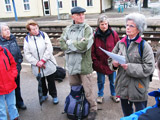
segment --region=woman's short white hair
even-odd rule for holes
[[[9,26],[5,23],[1,23],[0,26],[0,34],[1,36],[2,28],[5,26]]]
[[[106,22],[109,23],[108,18],[106,15],[100,15],[98,18],[97,23],[98,27],[100,23],[104,21],[108,21]]]
[[[139,31],[139,35],[142,35],[144,31],[147,27],[146,19],[144,15],[139,13],[132,13],[128,14],[125,18],[125,20],[126,24],[128,20],[133,20],[133,21],[136,25],[136,26]]]

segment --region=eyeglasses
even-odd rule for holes
[[[137,27],[133,25],[128,25],[127,23],[126,27],[133,28]]]

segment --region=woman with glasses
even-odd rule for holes
[[[108,62],[111,69],[116,71],[117,69],[117,75],[115,83],[115,88],[117,96],[119,96],[121,101],[121,105],[124,116],[128,116],[134,112],[134,111],[138,111],[143,109],[147,106],[148,92],[149,84],[150,80],[150,76],[153,72],[155,68],[154,57],[153,52],[151,47],[146,41],[142,40],[141,36],[143,32],[147,25],[146,24],[145,16],[141,14],[137,13],[131,13],[125,17],[126,27],[126,36],[119,41],[114,48],[112,52],[120,55],[125,56],[126,63],[124,64],[120,64],[116,61],[113,59],[109,58]],[[133,110],[133,103],[135,107],[135,110]]]

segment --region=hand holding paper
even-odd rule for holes
[[[121,64],[125,64],[126,62],[125,57],[121,55],[115,54],[105,50],[103,48],[99,47],[101,50],[113,59],[115,60]]]

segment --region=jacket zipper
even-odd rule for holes
[[[35,46],[36,44],[37,53],[39,61],[40,61],[40,57],[37,44],[35,37],[34,36]],[[44,76],[43,68],[42,70],[41,68],[43,75]]]

